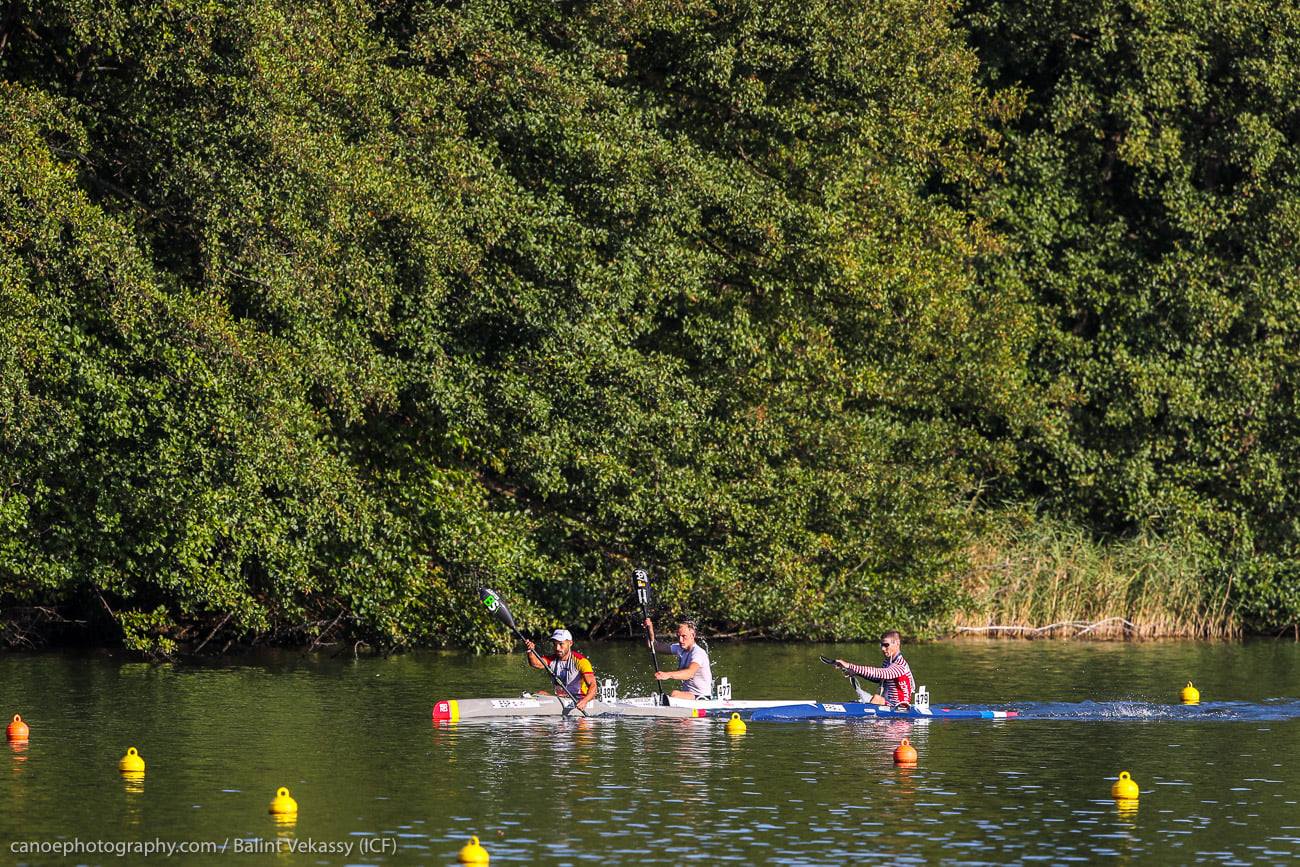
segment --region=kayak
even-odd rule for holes
[[[668,705],[661,704],[659,696],[642,696],[608,700],[594,699],[586,708],[588,716],[652,717],[685,719],[727,714],[731,712],[749,713],[758,709],[807,705],[815,705],[813,701],[800,702],[788,699],[776,700],[742,700],[720,699],[698,700],[667,698]],[[452,723],[468,719],[484,719],[510,717],[560,716],[571,703],[551,695],[539,694],[526,694],[516,698],[450,699],[435,702],[432,715],[434,721]],[[571,710],[569,716],[581,716]]]
[[[553,696],[534,695],[515,698],[449,699],[435,702],[431,716],[435,723],[455,723],[465,720],[516,717],[561,716],[573,703]],[[587,716],[641,716],[685,719],[706,716],[705,711],[693,708],[654,705],[636,706],[619,702],[608,702],[594,700],[585,707]],[[571,709],[569,716],[582,717],[581,713]]]
[[[763,708],[816,704],[815,700],[775,699],[770,700],[696,699],[685,699],[668,696],[666,700],[669,706],[678,707],[691,707],[718,713],[725,713],[731,711],[747,712]],[[618,703],[632,706],[653,706],[661,702],[657,696],[619,698]]]
[[[905,719],[916,720],[939,719],[1006,719],[1018,717],[1019,712],[1015,710],[997,710],[975,707],[920,707],[912,706],[905,709],[893,709],[888,706],[858,702],[829,703],[813,702],[755,709],[750,718],[755,721],[765,721],[850,718]]]

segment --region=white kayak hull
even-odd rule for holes
[[[728,714],[732,712],[751,712],[759,708],[778,707],[813,703],[786,699],[758,701],[732,700],[696,700],[670,698],[667,706],[660,704],[658,695],[620,699],[610,702],[594,700],[586,706],[587,716],[653,717],[685,719]],[[516,717],[559,716],[571,705],[570,700],[540,693],[513,698],[449,699],[435,702],[432,715],[434,722],[453,723],[468,719],[482,719]],[[570,716],[581,716],[575,711],[570,711]]]
[[[435,702],[432,715],[434,723],[455,723],[463,720],[517,717],[562,716],[573,703],[566,698],[562,700],[554,696],[534,695],[515,698],[451,699]],[[655,705],[634,705],[617,702],[612,703],[594,700],[585,707],[586,716],[637,716],[685,719],[705,716],[706,712],[696,708]],[[570,709],[569,716],[580,717],[581,713]]]
[[[796,700],[792,699],[760,700],[707,699],[699,700],[668,697],[669,706],[703,709],[711,712],[750,711],[761,708],[816,704],[815,700]],[[644,696],[619,699],[617,703],[632,706],[654,706],[659,700],[659,696]]]

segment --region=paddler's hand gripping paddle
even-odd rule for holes
[[[823,656],[819,656],[820,661],[833,667],[840,671],[850,682],[858,696],[859,700],[866,702],[870,701],[870,692],[862,689],[857,677],[840,666],[836,660]]]
[[[482,587],[479,592],[481,600],[490,612],[501,622],[521,641],[527,641],[517,627],[510,612],[505,604],[494,591]],[[534,651],[528,651],[534,653],[543,663],[543,668],[548,674],[553,684],[571,700],[572,705],[564,708],[562,715],[567,716],[570,711],[575,709],[585,717],[589,716],[584,709],[577,706],[577,700],[565,685],[561,683],[553,669]]]

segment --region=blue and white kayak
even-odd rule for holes
[[[974,707],[941,707],[892,709],[888,706],[858,702],[830,703],[813,702],[755,709],[750,718],[755,721],[765,721],[850,718],[907,719],[915,720],[938,719],[1005,719],[1018,717],[1019,712],[1015,710],[996,710]]]

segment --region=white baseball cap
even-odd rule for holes
[[[552,641],[572,641],[574,636],[566,629],[560,628],[554,631],[550,637]]]

